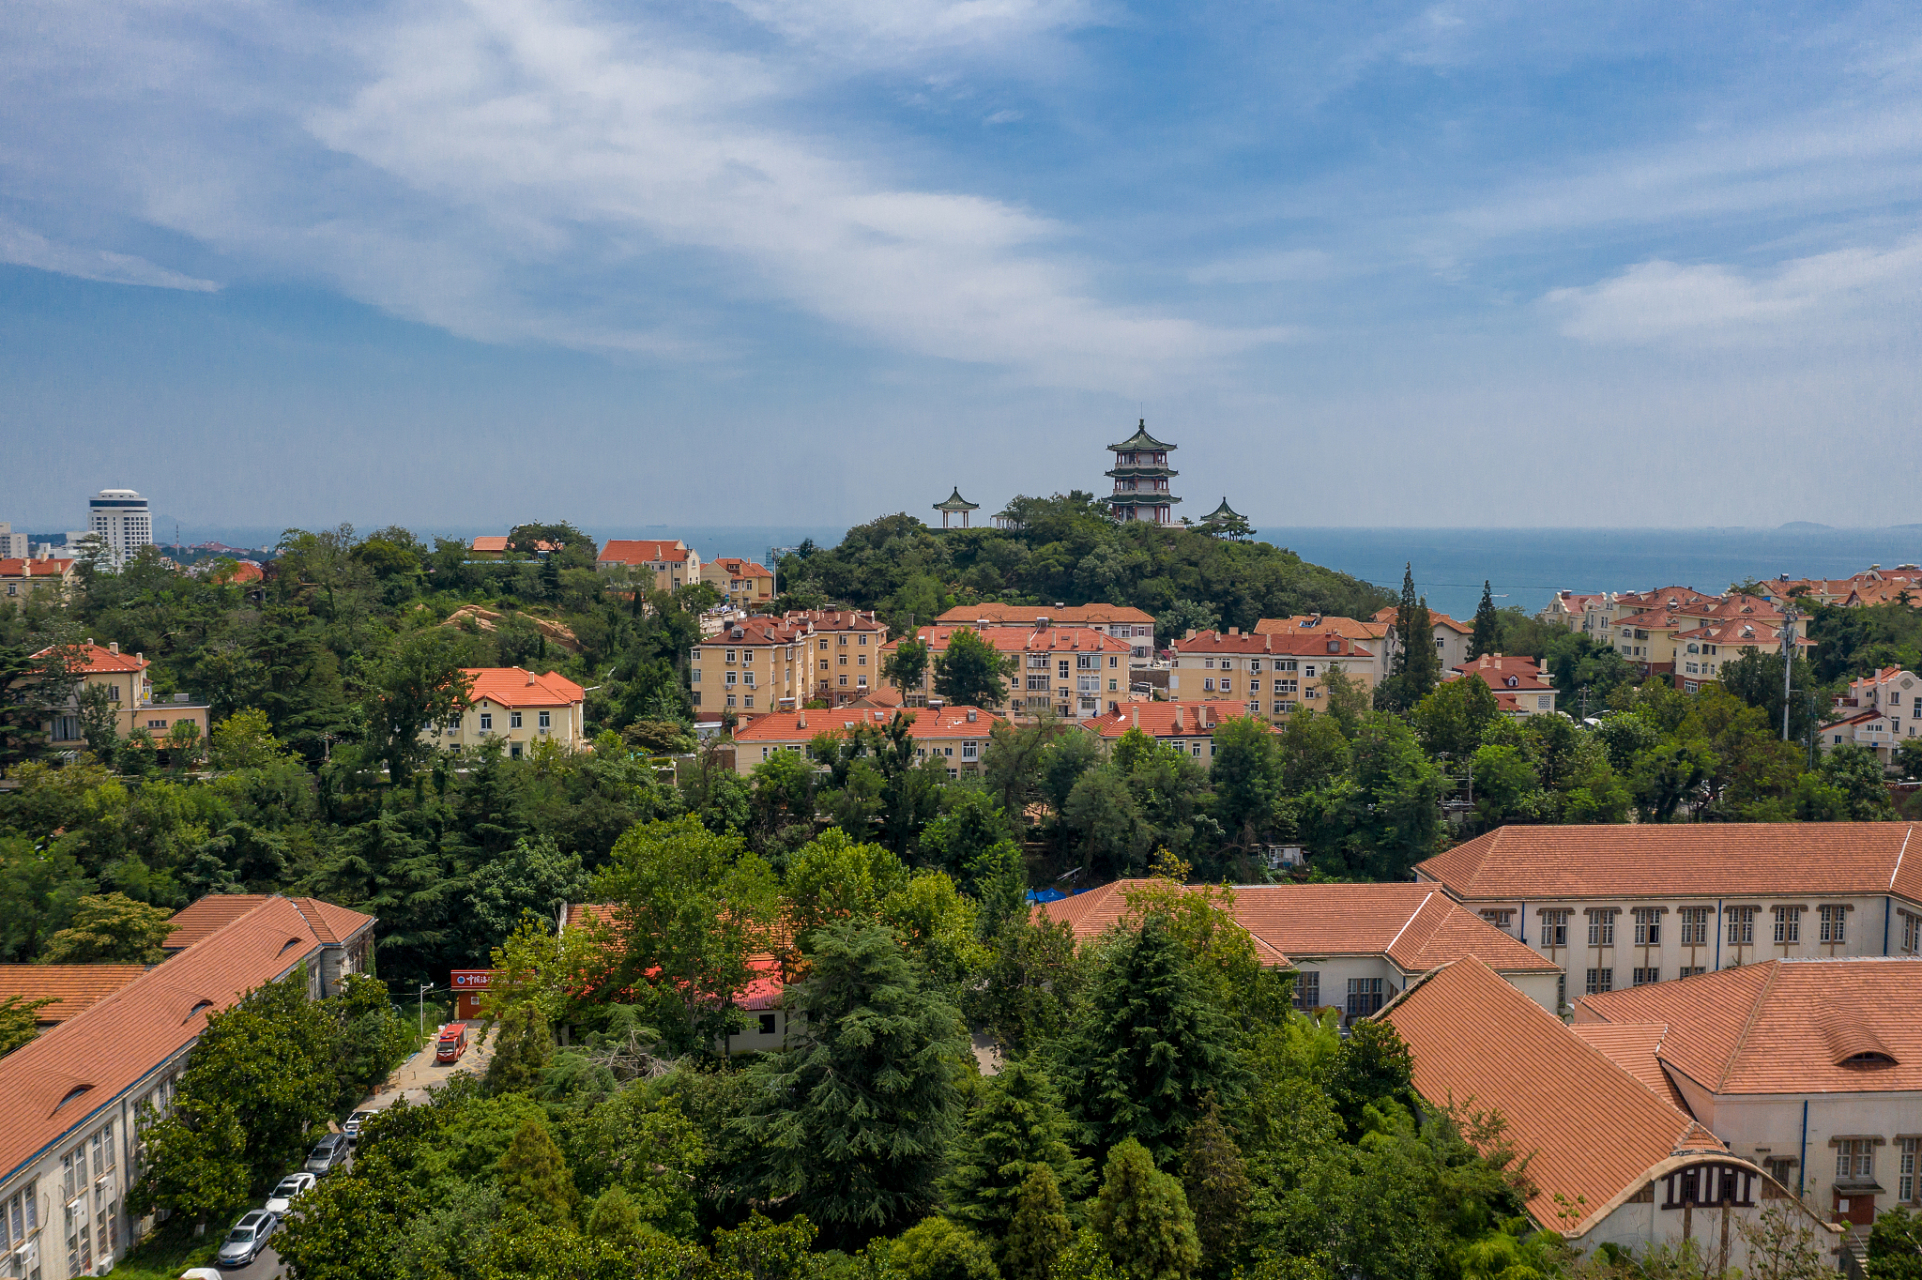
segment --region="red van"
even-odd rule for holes
[[[436,1054],[436,1063],[452,1063],[459,1061],[467,1046],[467,1028],[465,1022],[457,1022],[444,1027],[439,1036]]]

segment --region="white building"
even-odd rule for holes
[[[1917,1157],[1922,1144],[1922,958],[1855,958],[1851,959],[1774,961],[1655,986],[1583,998],[1575,1003],[1575,1031],[1621,1065],[1677,1102],[1740,1155],[1753,1160],[1806,1203],[1865,1236],[1880,1209],[1922,1206]]]
[[[89,532],[99,537],[103,545],[102,563],[117,568],[133,557],[142,546],[153,545],[151,513],[146,499],[132,489],[103,489],[89,503]]]
[[[25,559],[31,554],[28,545],[28,535],[24,533],[13,533],[10,522],[0,522],[0,560],[17,559]]]
[[[1497,829],[1415,866],[1418,881],[1431,883],[1564,969],[1569,976],[1569,998],[1783,959],[1922,954],[1922,859],[1904,856],[1922,849],[1911,822],[1836,823],[1511,826]]]

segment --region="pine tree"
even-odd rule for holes
[[[496,1034],[496,1046],[486,1073],[487,1086],[495,1093],[524,1092],[534,1087],[552,1056],[552,1040],[545,1015],[535,1001],[529,1000],[516,1005],[503,1016]]]
[[[1483,593],[1474,618],[1469,655],[1471,659],[1494,652],[1498,643],[1499,620],[1493,601],[1490,582],[1485,580]]]
[[[1021,1186],[1014,1213],[1003,1243],[1002,1270],[1009,1280],[1047,1280],[1059,1255],[1073,1239],[1073,1232],[1056,1178],[1049,1164],[1035,1164]]]
[[[1441,672],[1433,635],[1433,624],[1425,599],[1416,595],[1411,562],[1406,565],[1395,625],[1396,651],[1393,672],[1383,686],[1381,704],[1390,710],[1405,711],[1415,706],[1439,683]]]
[[[507,1204],[527,1210],[541,1218],[570,1224],[578,1196],[571,1174],[559,1149],[540,1120],[530,1117],[520,1127],[497,1165],[502,1194]]]
[[[1132,1139],[1121,1141],[1110,1151],[1100,1191],[1089,1212],[1090,1224],[1118,1270],[1129,1280],[1184,1280],[1195,1271],[1201,1258],[1193,1217],[1180,1183],[1171,1175],[1159,1171],[1146,1148]]]
[[[1194,1220],[1205,1266],[1212,1271],[1222,1271],[1235,1260],[1245,1240],[1247,1229],[1246,1207],[1253,1191],[1240,1150],[1221,1119],[1218,1105],[1211,1096],[1197,1121],[1189,1130],[1182,1154],[1182,1183]]]
[[[595,1202],[587,1223],[587,1235],[594,1239],[607,1241],[624,1249],[633,1249],[641,1243],[644,1233],[637,1207],[623,1186],[616,1184],[605,1191]]]
[[[1017,1060],[989,1081],[984,1099],[969,1116],[952,1155],[953,1165],[945,1188],[951,1216],[975,1226],[992,1240],[1004,1238],[1031,1173],[1040,1166],[1049,1169],[1054,1185],[1077,1197],[1086,1181],[1088,1161],[1074,1156],[1067,1141],[1071,1125],[1059,1106],[1052,1081],[1034,1064]]]

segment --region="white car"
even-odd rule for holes
[[[316,1175],[304,1172],[297,1172],[284,1177],[271,1193],[264,1206],[267,1212],[280,1216],[287,1213],[293,1201],[316,1185]]]

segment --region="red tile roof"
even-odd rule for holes
[[[703,638],[702,644],[727,646],[760,645],[782,646],[796,643],[804,639],[807,633],[805,624],[791,624],[769,616],[757,615],[727,623],[716,635]]]
[[[885,632],[886,626],[878,622],[873,613],[853,610],[822,609],[789,611],[782,616],[782,621],[794,627],[810,627],[817,632]]]
[[[1208,736],[1224,720],[1248,717],[1247,703],[1230,700],[1205,700],[1187,701],[1173,700],[1161,702],[1130,702],[1102,717],[1080,720],[1081,727],[1104,738],[1119,738],[1132,729],[1138,729],[1152,737]]]
[[[1527,1204],[1538,1225],[1558,1228],[1556,1195],[1586,1199],[1585,1213],[1566,1234],[1580,1235],[1644,1182],[1658,1165],[1687,1152],[1723,1153],[1726,1149],[1719,1139],[1476,959],[1466,959],[1445,966],[1416,982],[1377,1016],[1396,1028],[1413,1055],[1415,1088],[1432,1105],[1458,1104],[1501,1113],[1516,1151],[1531,1156],[1527,1172],[1537,1189]]]
[[[1472,635],[1473,629],[1472,624],[1465,624],[1447,615],[1431,609],[1429,613],[1432,626],[1444,627],[1463,635]],[[1390,605],[1378,610],[1374,616],[1376,622],[1386,624],[1396,623],[1400,606]]]
[[[707,564],[719,566],[729,577],[772,577],[771,572],[766,567],[745,558],[737,557],[718,557]]]
[[[68,668],[76,674],[112,674],[141,672],[150,664],[141,656],[118,653],[109,648],[94,644],[90,638],[85,644],[69,647],[69,655],[75,659]],[[48,647],[33,656],[39,657],[54,653],[57,647]]]
[[[1178,654],[1229,654],[1344,657],[1373,658],[1373,652],[1348,637],[1312,631],[1288,633],[1237,633],[1225,634],[1215,631],[1204,631],[1172,641],[1170,647]]]
[[[1380,640],[1388,630],[1388,624],[1371,620],[1367,621],[1332,615],[1296,615],[1283,619],[1259,619],[1254,629],[1256,635],[1309,633],[1314,634],[1331,634],[1355,640]]]
[[[65,576],[77,562],[72,559],[49,558],[45,559],[27,558],[0,558],[0,577],[20,577],[25,578]]]
[[[1582,1022],[1578,1019],[1570,1028],[1586,1042],[1594,1046],[1679,1110],[1689,1112],[1686,1101],[1659,1061],[1659,1048],[1668,1028],[1665,1023],[1621,1023]]]
[[[982,629],[971,626],[921,626],[916,636],[936,653],[944,652],[956,631],[969,631],[979,635],[999,652],[1082,651],[1100,651],[1120,654],[1132,652],[1129,641],[1086,627],[1051,627],[1043,630],[1016,626],[992,626]]]
[[[486,552],[503,553],[508,549],[509,535],[484,535],[475,537],[472,541],[470,549],[475,552]]]
[[[35,1021],[42,1023],[58,1023],[69,1019],[147,972],[148,966],[133,964],[0,964],[0,1002],[12,997],[22,997],[26,1002],[49,997],[59,1001],[35,1011]]]
[[[0,1181],[62,1137],[84,1125],[100,1109],[139,1084],[156,1067],[190,1043],[204,1027],[208,1015],[229,1007],[247,992],[281,976],[318,951],[322,945],[292,900],[276,898],[257,899],[254,908],[211,933],[0,1061]]]
[[[1418,875],[1440,882],[1454,896],[1469,902],[1568,899],[1814,894],[1896,894],[1922,903],[1922,840],[1912,841],[1915,824],[1890,822],[1829,823],[1505,826],[1416,865]]]
[[[164,948],[171,953],[182,950],[208,937],[272,899],[272,895],[249,894],[208,894],[170,917],[172,928],[164,941]]]
[[[1457,676],[1472,676],[1480,678],[1493,690],[1529,691],[1544,692],[1551,691],[1554,687],[1534,660],[1527,657],[1483,654],[1480,658],[1453,668]]]
[[[984,602],[970,605],[958,605],[939,615],[935,623],[947,626],[970,626],[985,620],[992,626],[1032,626],[1039,618],[1046,618],[1053,626],[1080,626],[1125,623],[1152,626],[1155,620],[1152,615],[1136,607],[1097,603],[1075,606],[1041,605],[1018,605],[995,602]]]
[[[1690,630],[1677,632],[1674,639],[1678,641],[1693,641],[1732,646],[1767,647],[1780,651],[1781,641],[1779,628],[1761,620],[1733,620],[1702,625]],[[1798,648],[1805,650],[1813,646],[1813,642],[1799,633],[1794,641]]]
[[[584,701],[584,690],[574,682],[556,673],[534,673],[518,667],[503,668],[467,668],[462,671],[474,678],[468,699],[472,706],[486,699],[506,707],[543,707],[570,706]]]
[[[1922,1089],[1922,957],[1862,957],[1833,959],[1775,960],[1579,999],[1574,1006],[1577,1021],[1584,1024],[1663,1023],[1668,1028],[1656,1051],[1661,1061],[1715,1094],[1910,1092]]]
[[[886,727],[897,713],[911,718],[909,733],[915,740],[978,737],[986,740],[995,724],[1004,723],[1003,718],[987,711],[963,706],[950,706],[939,709],[913,708],[895,710],[846,706],[837,708],[773,712],[762,715],[736,730],[735,742],[805,742],[824,732],[841,733],[863,724],[873,727]]]
[[[627,564],[631,565],[661,562],[673,563],[686,562],[690,550],[679,540],[617,540],[609,540],[598,553],[597,564]]]

